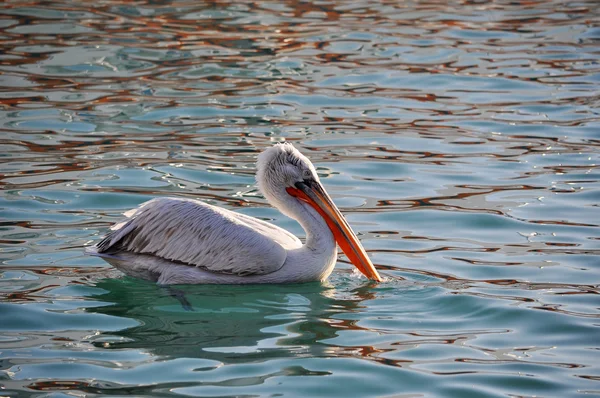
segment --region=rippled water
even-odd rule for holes
[[[327,1],[239,2],[153,1],[35,2],[8,1],[0,5],[0,101],[2,210],[0,236],[0,395],[13,397],[114,396],[366,396],[491,397],[600,395],[600,243],[599,5],[594,1],[396,2]],[[196,198],[267,220],[302,235],[301,227],[268,206],[253,184],[256,154],[283,139],[292,142],[314,161],[325,185],[360,237],[386,281],[375,285],[355,274],[343,255],[328,283],[285,286],[182,286],[173,291],[122,275],[101,260],[84,256],[82,247],[97,242],[121,213],[150,198],[165,195]]]

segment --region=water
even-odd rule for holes
[[[600,287],[600,226],[599,8],[596,2],[463,2],[274,2],[116,1],[47,3],[8,1],[1,4],[0,109],[1,142],[0,395],[14,397],[121,396],[237,396],[556,397],[600,395]],[[196,198],[270,221],[302,236],[301,227],[268,206],[254,186],[255,156],[271,144],[289,140],[313,160],[326,187],[351,223],[386,281],[375,285],[355,273],[343,255],[328,283],[287,286],[181,286],[171,291],[147,282],[125,277],[98,258],[84,257],[82,247],[97,242],[121,213],[150,198],[165,195]]]

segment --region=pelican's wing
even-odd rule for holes
[[[242,275],[267,274],[276,271],[284,264],[288,249],[299,247],[301,242],[289,232],[260,220],[223,209],[196,200],[168,198],[159,198],[144,203],[138,208],[126,213],[128,219],[112,228],[114,229],[96,246],[98,253],[114,252],[124,250],[129,252],[150,254],[166,259],[204,268],[214,272]]]
[[[284,229],[272,224],[253,217],[238,213],[233,212],[225,209],[217,208],[221,211],[226,212],[232,216],[247,224],[257,231],[282,245],[286,249],[293,249],[301,247],[302,243],[295,235]]]

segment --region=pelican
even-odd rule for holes
[[[259,188],[267,200],[284,214],[298,221],[307,234],[305,245],[288,231],[261,220],[204,203],[197,200],[178,198],[158,198],[148,201],[125,213],[126,220],[111,227],[111,231],[97,244],[88,249],[88,254],[97,255],[127,274],[155,281],[160,284],[223,284],[300,283],[325,280],[332,272],[337,259],[337,243],[357,269],[368,278],[377,281],[382,280],[350,226],[323,187],[312,163],[290,143],[275,144],[260,154],[257,160],[257,180]]]

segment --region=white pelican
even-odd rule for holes
[[[126,213],[127,220],[113,226],[103,240],[88,250],[89,254],[101,256],[108,262],[129,275],[154,280],[161,284],[243,284],[266,283],[298,283],[325,280],[333,270],[337,257],[336,241],[353,264],[368,278],[379,282],[381,278],[356,236],[321,184],[312,163],[289,143],[274,145],[259,155],[257,163],[257,182],[265,198],[283,213],[299,222],[307,234],[306,244],[302,244],[299,239],[287,231],[264,221],[207,204],[196,200],[176,198],[159,198],[151,200]]]

